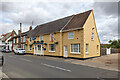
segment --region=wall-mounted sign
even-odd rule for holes
[[[43,49],[46,50],[46,48]]]
[[[32,37],[32,40],[35,40],[35,37]]]

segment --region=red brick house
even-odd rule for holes
[[[19,31],[18,29],[18,35],[13,37],[12,39],[13,43],[13,49],[17,48],[21,48],[25,49],[25,45],[26,41],[27,33],[32,30],[32,26],[30,26],[28,31],[24,32],[21,32],[21,28]]]

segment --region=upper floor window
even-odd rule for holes
[[[29,42],[31,42],[31,38],[29,38]]]
[[[25,42],[25,35],[23,38],[23,42]]]
[[[92,33],[91,36],[91,40],[95,39],[94,38],[94,33]]]
[[[19,38],[17,38],[17,43],[19,43]]]
[[[68,35],[68,39],[74,39],[74,32],[69,32]]]
[[[88,44],[86,44],[86,48],[85,51],[87,55],[88,52]]]
[[[43,40],[43,36],[40,36],[40,41]]]
[[[14,41],[13,43],[15,43],[15,38],[14,38],[13,42]]]
[[[23,37],[21,37],[21,42],[23,42]]]
[[[50,34],[50,41],[53,41],[54,39],[54,34]]]

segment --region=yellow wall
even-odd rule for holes
[[[91,12],[84,26],[84,58],[92,57],[96,56],[100,56],[100,43],[97,32],[94,18],[93,12]],[[86,46],[86,43],[88,43],[88,54],[86,54],[85,50]],[[94,35],[94,40],[91,40],[91,35],[93,31]],[[99,45],[99,51],[97,54],[97,45]],[[93,30],[91,29],[94,28]]]
[[[44,45],[44,48],[46,48],[46,51],[44,51],[44,55],[60,56],[64,56],[64,46],[67,46],[68,48],[68,57],[84,58],[94,57],[96,56],[100,56],[100,43],[96,29],[95,23],[94,19],[93,12],[91,12],[86,22],[83,27],[84,28],[79,30],[75,29],[77,30],[72,30],[63,32],[59,32],[54,34],[55,40],[56,41],[52,42],[50,40],[50,34],[44,34],[43,37],[44,43],[47,43],[47,45]],[[75,44],[73,43],[80,43],[80,54],[74,54],[69,51],[71,51],[70,48],[71,44]],[[58,44],[55,44],[55,52],[49,52],[49,44],[54,44],[54,42],[58,42]],[[27,39],[29,43],[26,46],[26,52],[29,53],[35,54],[34,53],[34,49],[31,50],[33,51],[29,51],[28,49],[30,43],[31,44],[33,43],[33,39],[32,42],[29,42],[29,38],[25,38]],[[74,39],[68,39],[68,32],[74,32]],[[86,46],[86,42],[89,46],[88,47],[88,54],[86,54],[85,50]],[[94,40],[91,40],[91,35],[92,31],[94,34]],[[40,36],[38,36],[35,41],[40,41]],[[99,51],[97,54],[97,45],[99,45]],[[32,45],[32,48],[34,48],[34,45]],[[94,30],[91,29],[94,28]]]
[[[55,39],[52,43],[50,40],[50,34],[47,34],[43,35],[44,44],[45,43],[47,43],[47,45],[43,45],[45,46],[43,47],[47,49],[44,51],[44,55],[48,55],[57,56],[63,56],[61,55],[60,54],[60,33],[55,33],[54,35]],[[54,42],[58,42],[58,44],[55,44],[55,52],[49,52],[49,44],[54,44]],[[29,48],[30,41],[26,47],[26,51],[27,53],[31,53],[34,54],[34,50],[32,49],[32,51],[29,51],[28,47]],[[40,41],[40,37],[38,37],[40,36],[36,37],[35,41]],[[33,49],[34,48],[34,44],[32,46]],[[26,39],[29,41],[29,38]],[[33,40],[32,41],[31,43],[33,43]]]
[[[68,57],[72,57],[81,58],[83,57],[83,30],[72,30],[74,31],[64,32],[63,35],[63,56],[64,54],[64,46],[67,46],[68,48]],[[71,44],[75,44],[73,43],[80,43],[80,54],[76,54],[70,53],[70,48]],[[74,39],[68,39],[68,33],[70,32],[74,32]]]

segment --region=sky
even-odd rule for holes
[[[99,37],[101,43],[108,43],[109,39],[110,40],[118,39],[118,18],[120,19],[119,15],[120,11],[120,9],[118,13],[118,7],[120,7],[117,2],[110,1],[112,2],[105,1],[107,2],[99,1],[95,2],[94,0],[85,1],[81,1],[77,0],[78,1],[72,0],[68,1],[68,0],[57,1],[55,0],[51,1],[51,2],[46,0],[44,1],[35,0],[37,1],[30,0],[28,1],[16,0],[8,0],[6,1],[1,1],[0,4],[0,34],[3,34],[11,31],[14,29],[18,34],[19,26],[20,21],[22,24],[22,32],[29,30],[29,26],[31,26],[33,21],[33,28],[34,28],[38,25],[42,24],[58,19],[69,16],[75,14],[76,14],[87,11],[92,9],[94,14],[95,20],[96,25]],[[118,3],[120,4],[120,2]]]

